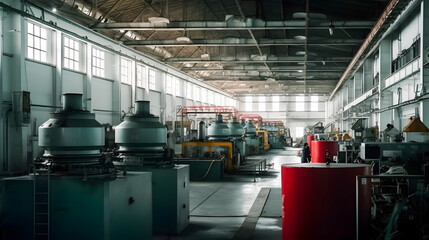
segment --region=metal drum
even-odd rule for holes
[[[119,148],[118,152],[162,152],[167,143],[167,128],[161,124],[158,117],[150,114],[150,101],[135,101],[136,109],[135,114],[125,117],[123,122],[115,128],[115,141]]]
[[[298,164],[286,164],[281,166],[282,192],[282,208],[283,240],[297,239],[301,240],[326,239],[334,240],[355,239],[356,233],[356,176],[363,175],[370,175],[370,165],[354,164],[332,164],[328,165],[319,163],[303,163]],[[359,229],[364,229],[369,226],[370,208],[370,184],[362,181],[359,185]]]
[[[207,137],[209,141],[227,141],[230,133],[227,123],[223,122],[222,115],[217,115],[217,119],[215,123],[214,121],[207,129]]]
[[[311,142],[314,141],[314,134],[311,134],[307,135],[307,142],[311,150]]]
[[[62,156],[85,155],[96,155],[100,154],[100,149],[104,146],[105,140],[105,132],[104,128],[99,122],[95,120],[95,114],[89,112],[82,109],[82,94],[72,93],[63,94],[63,109],[57,112],[51,113],[51,118],[44,123],[39,128],[39,146],[45,150],[44,155],[46,157]]]
[[[314,163],[325,163],[327,155],[329,155],[330,162],[334,161],[334,156],[338,156],[338,142],[334,141],[311,141],[310,151],[311,155],[311,162]]]

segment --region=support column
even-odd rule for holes
[[[113,69],[113,80],[114,80],[112,84],[112,109],[113,113],[112,116],[112,125],[118,125],[121,121],[121,89],[120,70],[121,66],[120,59],[121,57],[118,53],[116,56],[115,54],[113,66],[117,66]]]
[[[373,77],[374,73],[373,66],[373,59],[374,58],[370,57],[366,59],[363,65],[363,92],[366,92],[373,87]]]
[[[358,70],[354,75],[354,97],[355,99],[362,95],[362,83],[363,77],[362,70]]]
[[[427,93],[429,89],[429,66],[424,64],[429,62],[428,56],[429,52],[429,28],[428,30],[429,22],[429,0],[423,0],[421,3],[421,14],[419,28],[421,40],[420,43],[420,47],[421,55],[419,63],[420,69],[421,69],[420,74],[420,80],[423,87],[421,94]]]

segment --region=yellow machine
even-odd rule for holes
[[[270,148],[268,141],[268,135],[267,130],[256,130],[256,132],[257,136],[261,136],[262,137],[263,149],[265,150],[269,150]]]
[[[221,159],[225,160],[225,169],[229,172],[233,171],[233,142],[182,142],[182,157],[194,157],[193,154],[197,154],[199,158],[203,156],[212,159]]]

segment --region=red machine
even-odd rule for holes
[[[331,163],[334,159],[334,156],[338,156],[338,142],[334,141],[316,141],[312,140],[311,143],[310,147],[311,161],[313,163],[323,163],[327,162],[326,157],[327,159],[328,155]]]
[[[301,240],[326,239],[334,240],[355,239],[356,233],[356,176],[363,175],[369,175],[371,170],[369,165],[356,164],[340,164],[301,163],[297,164],[286,164],[281,166],[282,192],[282,202],[283,210],[282,214],[283,240],[297,239]],[[359,230],[367,229],[369,225],[370,213],[370,200],[371,188],[369,182],[359,184]]]

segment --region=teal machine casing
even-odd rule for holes
[[[125,176],[119,175],[110,159],[110,155],[102,154],[101,150],[104,145],[104,127],[95,120],[95,114],[82,109],[82,94],[74,93],[64,93],[62,110],[52,113],[50,118],[38,128],[39,144],[44,150],[43,156],[34,160],[33,166],[34,174],[28,176],[4,178],[0,182],[0,219],[1,237],[8,240],[47,239],[61,240],[92,239],[118,240],[123,239],[152,239],[152,188],[151,173],[132,173]]]
[[[153,232],[159,234],[178,234],[188,226],[189,222],[189,165],[174,165],[172,160],[174,155],[171,149],[166,147],[167,139],[167,129],[159,122],[159,118],[150,113],[150,103],[147,101],[135,101],[135,113],[125,116],[124,121],[115,128],[115,142],[119,147],[117,151],[119,154],[114,162],[116,166],[127,171],[134,172],[151,172],[153,183],[152,187],[153,217]]]
[[[82,177],[72,176],[51,176],[50,205],[50,238],[63,240],[88,239],[107,239],[111,240],[130,239],[152,239],[152,202],[151,173],[130,173],[125,176],[119,176],[115,179],[106,179],[90,178],[84,182]],[[1,191],[0,199],[1,231],[1,239],[34,239],[33,232],[34,200],[33,175],[27,176],[5,178],[0,181]],[[42,181],[45,176],[38,176],[36,181]]]
[[[183,231],[189,224],[189,165],[177,165],[171,168],[163,168],[144,166],[126,166],[125,169],[132,172],[140,172],[140,171],[152,173],[152,182],[153,222],[153,232],[159,234],[177,234]]]

